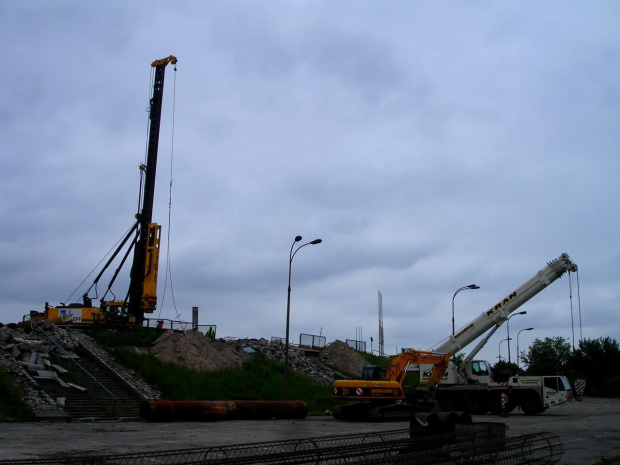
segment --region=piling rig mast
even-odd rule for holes
[[[133,324],[142,324],[145,313],[154,313],[157,303],[157,285],[161,226],[152,222],[158,150],[165,74],[165,70],[168,64],[176,65],[178,59],[172,55],[166,58],[154,61],[151,65],[154,69],[153,92],[150,100],[149,115],[150,122],[146,164],[139,167],[142,171],[139,210],[135,215],[136,221],[99,273],[90,287],[83,296],[83,303],[72,303],[68,305],[50,306],[46,301],[44,313],[31,312],[30,317],[39,320],[47,319],[59,323],[88,324],[118,321]],[[107,295],[132,250],[134,254],[130,275],[130,285],[124,300],[106,300]],[[130,243],[112,277],[105,293],[101,298],[99,307],[93,307],[89,292],[96,287],[103,274],[127,243]]]

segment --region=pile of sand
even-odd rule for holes
[[[321,362],[332,367],[345,374],[360,377],[362,370],[362,368],[369,363],[364,357],[344,342],[337,340],[321,351],[320,356]]]
[[[238,343],[219,340],[212,340],[198,331],[177,332],[167,331],[156,340],[150,352],[163,361],[182,365],[196,370],[213,371],[227,368],[240,369],[249,356]]]

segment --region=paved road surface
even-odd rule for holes
[[[231,421],[204,423],[179,422],[175,423],[113,422],[81,423],[0,423],[0,459],[17,458],[38,458],[63,452],[103,454],[166,450],[267,441],[402,429],[408,427],[408,423],[401,422],[381,423],[359,423],[339,422],[330,417],[309,417],[303,420]],[[473,421],[501,421],[508,425],[508,436],[545,431],[559,435],[564,444],[563,464],[572,465],[595,464],[605,457],[620,456],[620,399],[603,399],[587,398],[582,402],[575,402],[548,410],[544,414],[533,417],[514,412],[506,417],[484,416],[474,416]]]

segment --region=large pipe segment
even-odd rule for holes
[[[271,419],[302,419],[306,417],[308,412],[307,404],[302,401],[243,401],[239,400],[227,401],[144,401],[140,408],[140,416],[144,421],[153,422],[198,421],[210,421],[243,419],[248,420]]]

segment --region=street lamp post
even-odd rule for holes
[[[456,296],[460,291],[468,289],[479,289],[480,287],[474,284],[469,284],[471,285],[460,287],[462,288],[457,289],[453,296],[452,301],[452,334],[454,337],[455,331],[455,317],[454,304],[454,300]]]
[[[291,282],[292,262],[295,255],[301,248],[307,245],[313,245],[321,243],[322,239],[316,239],[306,243],[298,247],[293,251],[295,245],[302,240],[302,236],[296,236],[290,250],[289,259],[288,285],[287,302],[286,331],[285,349],[284,376],[283,399],[287,401],[288,389],[289,354],[289,334],[290,312]]]
[[[510,339],[506,338],[508,339],[504,339],[499,342],[498,354],[498,358],[501,362],[502,357],[501,356],[501,343],[505,341],[507,341]]]
[[[517,335],[517,373],[519,369],[519,336],[522,331],[527,331],[535,329],[532,327],[529,328],[526,328],[519,331]]]
[[[509,320],[513,317],[518,315],[522,315],[527,313],[527,311],[521,311],[510,316],[507,320],[507,328],[508,348],[508,362],[511,363],[511,359],[510,340],[511,340],[509,332]]]

